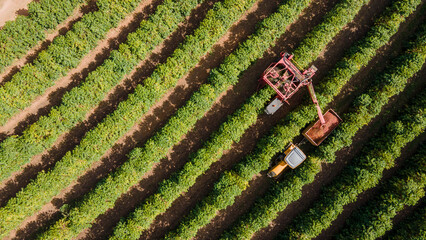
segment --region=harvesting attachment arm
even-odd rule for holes
[[[321,125],[323,125],[325,124],[325,120],[320,107],[317,99],[315,93],[314,88],[311,80],[307,85],[308,90],[312,100],[316,107],[319,118]]]

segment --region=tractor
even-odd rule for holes
[[[316,108],[319,120],[308,126],[301,134],[314,146],[319,146],[340,123],[342,121],[336,112],[330,109],[323,115],[315,94],[312,79],[318,69],[313,65],[303,72],[298,69],[296,62],[292,61],[293,55],[286,52],[280,54],[282,58],[277,62],[273,63],[263,72],[262,76],[259,80],[261,86],[269,85],[277,94],[267,106],[265,110],[265,114],[272,115],[285,103],[289,104],[287,100],[293,96],[302,86],[307,86],[311,99]],[[267,173],[271,177],[276,177],[288,166],[294,168],[301,164],[307,158],[301,149],[293,144],[292,144],[278,157],[279,163]]]

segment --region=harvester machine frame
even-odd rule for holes
[[[273,88],[277,95],[268,105],[264,112],[270,115],[275,113],[283,104],[285,102],[299,90],[303,86],[307,86],[309,92],[312,100],[316,107],[319,118],[319,120],[312,124],[302,132],[306,139],[314,145],[317,146],[326,139],[329,134],[337,127],[342,120],[332,109],[329,110],[323,115],[316,96],[312,82],[312,78],[318,69],[313,65],[302,72],[299,69],[292,61],[293,55],[286,53],[281,53],[281,57],[279,61],[270,65],[264,72],[259,80],[261,85],[268,85]]]

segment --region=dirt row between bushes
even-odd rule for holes
[[[103,177],[126,161],[126,154],[136,146],[141,146],[159,129],[164,125],[167,121],[205,81],[211,69],[218,66],[222,60],[254,31],[256,23],[275,11],[279,1],[260,0],[243,18],[238,21],[226,35],[214,47],[212,52],[204,57],[198,65],[186,76],[179,81],[177,86],[157,103],[141,120],[104,155],[101,162],[95,163],[89,171],[74,184],[65,190],[39,212],[25,221],[13,235],[17,239],[27,238],[56,218],[60,216],[59,207],[80,197],[91,189]],[[275,60],[281,51],[290,51],[295,48],[304,35],[320,22],[323,15],[333,7],[337,0],[318,0],[292,24],[285,35],[281,37],[276,46],[272,48],[243,75],[237,85],[228,91],[182,140],[170,153],[168,157],[155,166],[136,187],[121,197],[115,207],[99,217],[93,227],[79,236],[79,239],[99,239],[108,236],[119,219],[126,216],[144,199],[155,192],[158,183],[180,169],[186,162],[190,152],[196,151],[215,129],[250,96],[256,91],[257,80],[266,67]],[[88,115],[85,122],[79,125],[56,141],[53,148],[35,157],[31,164],[0,189],[2,204],[35,177],[38,172],[51,166],[77,145],[87,131],[94,127],[134,90],[135,86],[152,73],[156,65],[165,61],[186,35],[192,33],[215,1],[211,0],[198,7],[178,30],[162,44],[156,48],[150,56],[118,86],[114,89],[102,103]],[[184,216],[202,199],[206,196],[223,171],[229,169],[253,148],[259,138],[264,135],[287,114],[301,103],[308,93],[304,89],[290,100],[291,104],[272,116],[260,116],[257,123],[245,133],[241,140],[205,173],[191,189],[177,200],[168,211],[157,218],[149,230],[140,239],[157,239],[176,227]],[[351,43],[361,38],[371,25],[373,20],[390,1],[373,0],[359,15],[327,48],[319,59],[313,63],[321,70],[316,76],[317,82],[334,65]],[[216,238],[252,205],[258,196],[262,195],[271,182],[263,174],[258,176],[250,183],[251,187],[238,197],[235,204],[223,211],[208,225],[199,231],[196,239],[209,239]],[[30,122],[47,113],[52,106],[59,104],[62,95],[83,80],[85,76],[104,61],[112,49],[116,49],[119,43],[123,42],[128,33],[136,29],[138,21],[130,21],[129,25],[123,26],[117,35],[122,37],[108,37],[107,49],[99,50],[105,54],[100,58],[95,56],[94,63],[86,60],[86,66],[81,64],[80,78],[56,97],[56,102],[46,105],[44,114],[40,108],[34,119],[23,123],[18,133]],[[256,235],[257,240],[275,236],[289,221],[307,205],[295,202],[289,206],[269,228]],[[355,76],[337,99],[347,102],[358,90],[354,88],[365,77],[380,66],[380,58],[389,53],[384,50],[379,53],[380,57],[367,67],[365,73]],[[304,190],[303,201],[313,202],[319,193],[314,191],[319,186],[331,179],[326,176],[310,189]],[[153,7],[159,1],[153,1],[154,5],[149,2],[139,15],[139,21],[153,12]],[[335,103],[331,105],[340,110],[349,106]],[[346,163],[335,163],[342,168]],[[334,172],[334,167],[324,172]]]
[[[120,43],[125,41],[129,33],[135,31],[139,26],[140,22],[154,12],[155,8],[160,2],[159,0],[154,0],[150,1],[142,1],[131,14],[118,23],[117,27],[110,29],[102,40],[98,41],[98,45],[82,58],[78,66],[72,69],[63,77],[55,81],[54,85],[46,89],[44,93],[36,98],[29,106],[10,118],[6,124],[0,127],[0,134],[7,136],[13,134],[21,134],[24,129],[29,125],[37,121],[40,116],[48,114],[53,106],[60,104],[63,95],[74,87],[78,86],[88,75],[92,71],[101,65],[109,56],[111,51],[117,49]],[[91,11],[96,11],[96,4],[90,7]]]
[[[185,215],[194,207],[196,203],[208,194],[215,181],[219,178],[220,173],[225,169],[228,169],[252,149],[257,138],[265,133],[267,129],[276,124],[288,111],[284,110],[281,116],[276,119],[270,120],[268,127],[266,121],[261,117],[255,127],[248,131],[238,144],[234,145],[233,149],[223,156],[220,161],[212,166],[209,171],[198,180],[195,186],[187,193],[177,200],[172,207],[167,212],[157,219],[150,230],[142,236],[142,239],[155,239],[164,235],[165,232],[172,229],[177,226],[181,218]],[[361,13],[357,18],[354,23],[350,24],[327,48],[323,57],[313,63],[317,66],[321,66],[325,68],[330,68],[335,62],[351,44],[350,39],[353,43],[360,38],[366,33],[373,22],[374,16],[378,15],[385,7],[389,2],[382,2],[376,1],[369,4]],[[262,194],[270,182],[262,175],[256,178],[253,182],[256,188],[250,188],[241,196],[237,199],[235,204],[223,211],[207,226],[199,231],[197,238],[201,239],[208,238],[213,239],[219,236],[222,232],[225,229],[253,203],[256,197]],[[345,95],[354,91],[355,87],[367,74],[361,74],[352,79],[350,84],[346,86]],[[274,60],[272,59],[264,64],[252,78],[256,84],[252,85],[254,90],[257,84],[256,80],[267,65]],[[214,118],[209,125],[205,125],[200,128],[196,127],[193,131],[194,135],[200,136],[199,133],[215,122],[221,122]],[[371,71],[377,69],[377,65],[381,60],[372,60],[373,64],[366,68]],[[300,103],[303,96],[295,96],[296,99],[292,99],[291,105],[298,105],[297,101]],[[236,103],[240,98],[241,92],[234,94],[239,97],[226,102]],[[275,56],[284,48],[281,45]],[[184,145],[183,149],[188,149],[188,145]],[[261,234],[259,239],[266,239]],[[190,151],[187,150],[185,154],[187,156]],[[316,79],[321,79],[320,74]],[[217,111],[222,113],[224,109]],[[200,121],[207,119],[213,119],[209,117]],[[307,94],[306,90],[303,94]],[[225,162],[228,159],[229,163]]]
[[[37,115],[21,116],[26,119],[21,122],[16,119],[20,129],[19,132],[23,131],[29,125],[28,121],[34,122],[42,115],[48,115],[52,106],[60,104],[62,96],[68,91],[83,81],[88,74],[102,64],[108,57],[111,51],[118,48],[119,44],[125,41],[128,34],[136,30],[139,26],[140,22],[152,13],[160,2],[159,0],[153,0],[153,1],[141,3],[132,13],[119,23],[117,27],[110,30],[105,39],[99,42],[100,44],[96,48],[83,58],[82,63],[76,68],[70,71],[70,74],[59,80],[56,85],[48,89],[46,93],[38,99],[26,110],[38,111]],[[40,170],[45,169],[58,160],[68,151],[72,149],[83,136],[89,127],[94,125],[101,120],[104,113],[110,113],[112,106],[118,104],[111,100],[107,99],[97,109],[87,115],[86,120],[78,125],[69,132],[64,134],[54,143],[52,148],[44,152],[33,157],[30,163],[23,166],[21,171],[16,172],[7,180],[0,184],[0,205],[3,205],[6,200],[13,196],[33,178]],[[38,105],[47,105],[45,106],[36,106]],[[50,99],[44,102],[43,100]],[[23,111],[27,114],[29,112]]]
[[[418,86],[425,74],[425,68],[414,78],[410,80],[410,87],[403,93],[391,99],[390,103],[383,109],[380,115],[371,121],[369,125],[361,129],[355,137],[351,146],[342,150],[337,153],[336,161],[332,164],[325,164],[313,183],[305,187],[301,198],[297,201],[292,203],[283,211],[279,215],[271,224],[268,228],[264,228],[256,234],[255,239],[273,238],[281,231],[287,227],[294,217],[302,213],[310,207],[319,196],[321,192],[321,187],[331,182],[341,171],[350,160],[359,153],[362,148],[363,143],[365,142],[380,130],[380,126],[386,125],[386,120],[397,113],[395,109],[407,102],[410,96],[413,96],[413,85]],[[365,79],[373,79],[377,72],[381,71],[391,59],[399,54],[401,50],[401,42],[407,40],[410,34],[414,32],[414,29],[409,27],[413,23],[419,22],[419,11],[417,11],[415,16],[411,16],[408,21],[401,26],[400,30],[387,46],[379,50],[378,54],[365,69],[363,73],[359,74],[352,79],[349,85],[346,85],[342,92],[331,105],[335,109],[339,112],[346,112],[355,96],[364,91],[366,87],[359,87]],[[350,206],[336,221],[334,221],[332,226],[321,234],[317,239],[328,239],[340,229],[352,210],[362,205],[362,201],[357,201]]]
[[[3,86],[4,84],[12,79],[13,75],[20,71],[21,68],[26,64],[32,63],[36,59],[40,52],[41,52],[47,48],[57,36],[64,35],[69,31],[76,22],[80,21],[83,15],[97,10],[95,0],[93,0],[88,3],[74,10],[73,14],[70,15],[66,20],[61,23],[53,30],[48,31],[45,39],[41,41],[28,51],[25,55],[20,58],[15,60],[10,66],[6,67],[2,73],[0,73],[0,86]],[[3,132],[0,127],[0,139],[1,141]],[[21,9],[23,13],[27,10]]]

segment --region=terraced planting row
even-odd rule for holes
[[[100,0],[90,3],[97,8],[86,14],[66,33],[58,37],[31,63],[26,64],[0,88],[4,104],[0,106],[0,124],[5,125],[16,114],[29,106],[50,87],[76,67],[107,33],[142,4],[153,5],[152,13],[113,50],[94,67],[79,84],[63,95],[60,103],[18,135],[11,136],[0,142],[0,192],[8,194],[0,208],[0,238],[13,239],[31,238],[46,239],[122,239],[159,238],[149,234],[161,223],[161,237],[168,239],[213,239],[258,239],[287,206],[305,196],[306,186],[313,183],[325,164],[334,164],[342,151],[353,145],[352,140],[379,115],[383,123],[390,121],[382,115],[397,111],[388,104],[409,85],[413,76],[424,73],[426,49],[425,3],[421,0],[405,0],[389,1],[384,12],[376,15],[378,0],[288,0],[273,4],[277,9],[262,15],[262,1],[250,0],[230,0],[208,1],[201,0],[127,1]],[[424,202],[424,172],[423,149],[405,168],[397,169],[386,185],[378,187],[383,171],[390,168],[406,145],[424,138],[426,97],[424,90],[416,89],[417,95],[400,118],[389,123],[379,136],[367,141],[363,149],[324,190],[309,211],[287,220],[292,222],[278,238],[310,238],[319,237],[340,214],[345,206],[358,200],[359,195],[372,188],[381,193],[367,204],[358,208],[340,231],[337,238],[390,238],[413,237],[420,234],[403,224],[398,225],[402,233],[389,232],[393,227],[393,218],[406,207]],[[308,157],[299,168],[287,171],[279,181],[260,181],[267,193],[258,196],[248,193],[259,178],[266,179],[265,173],[275,156],[291,141],[298,141],[300,132],[317,117],[317,111],[310,101],[296,97],[290,102],[301,104],[280,120],[276,118],[264,125],[264,107],[276,93],[270,86],[247,93],[243,104],[220,104],[221,99],[237,99],[229,95],[241,95],[238,88],[249,74],[260,71],[266,56],[270,57],[275,45],[290,47],[281,51],[294,53],[293,61],[299,69],[307,69],[313,61],[320,69],[314,80],[316,94],[322,109],[347,95],[352,104],[341,116],[344,122],[318,147],[301,147]],[[192,17],[200,6],[209,10],[192,34],[188,34],[164,63],[151,63],[154,72],[139,80],[133,75],[142,62],[155,61],[157,51]],[[27,52],[45,37],[48,29],[53,29],[85,2],[68,0],[61,3],[65,7],[56,15],[39,10],[53,19],[52,24],[30,30],[38,35],[30,39],[28,33],[23,34],[24,47],[17,46],[5,67]],[[255,147],[243,151],[246,155],[232,167],[219,166],[228,153],[235,150],[248,133],[267,127],[276,124],[266,135],[249,139]],[[203,133],[178,160],[173,159],[188,137],[210,117],[216,117],[216,124]],[[393,48],[390,67],[361,82],[356,78],[374,71],[375,60],[384,48]],[[242,196],[255,200],[224,223],[210,235],[219,216],[240,204]],[[193,196],[202,201],[181,205],[179,201],[192,198],[193,188],[208,177],[207,196]],[[333,59],[325,68],[332,68],[325,75],[320,63],[328,60],[327,50],[354,42],[348,50],[335,50],[336,57],[344,53],[342,60]],[[53,166],[38,173],[31,181],[20,175],[40,167],[33,165],[39,160],[55,162]],[[356,25],[368,18],[369,31],[366,35],[358,34],[357,41],[343,37],[345,31],[359,32]],[[88,125],[81,129],[84,135],[68,148],[61,143],[86,121]],[[113,106],[90,124],[92,114],[112,96]],[[251,30],[240,28],[254,23],[239,25],[255,12],[260,15],[250,19],[264,19]],[[193,95],[180,100],[168,99],[180,88]],[[207,73],[195,83],[189,76],[196,67]],[[144,136],[128,137],[141,122],[149,126],[137,131]],[[110,95],[128,81],[133,85],[118,95]],[[293,38],[303,40],[295,41],[297,48],[276,40]],[[211,53],[219,55],[215,64],[203,64]],[[24,187],[15,195],[7,192],[11,184]],[[313,19],[312,8],[328,8],[320,12],[326,13]],[[59,157],[49,153],[57,147],[63,148]],[[30,5],[30,16],[17,18],[38,18]],[[188,77],[190,88],[178,85]],[[166,216],[174,214],[171,221],[161,222]],[[172,212],[188,206],[177,215]],[[46,2],[41,0],[39,7],[46,7]],[[10,36],[22,33],[7,31]],[[356,84],[363,84],[353,93]],[[228,115],[214,112],[224,110]],[[402,31],[411,35],[401,36]]]

